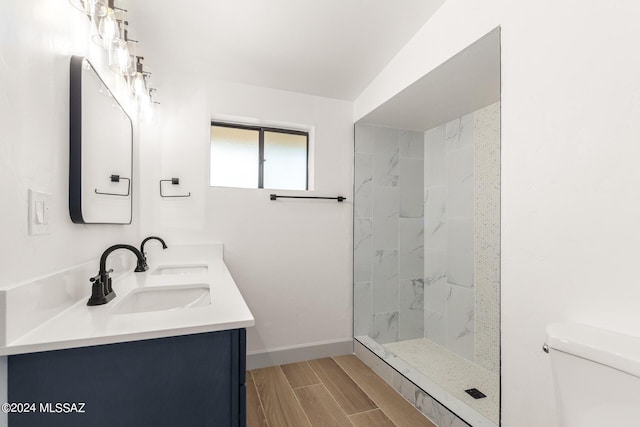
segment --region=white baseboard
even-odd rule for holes
[[[298,346],[269,349],[263,351],[247,353],[247,370],[298,362],[320,358],[349,354],[353,354],[353,338],[343,340],[317,343]]]

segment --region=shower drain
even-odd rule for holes
[[[482,393],[482,392],[475,388],[465,390],[466,394],[467,393],[472,397],[475,399],[479,399],[487,397],[486,396],[486,395]]]

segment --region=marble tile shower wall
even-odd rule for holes
[[[470,360],[474,358],[474,134],[472,113],[425,132],[425,162],[426,166],[425,181],[425,287],[425,337],[444,346]]]
[[[425,304],[424,329],[425,337],[490,370],[497,371],[499,360],[499,220],[499,154],[500,146],[499,123],[499,104],[497,103],[425,132],[425,265],[424,296]]]
[[[355,214],[354,233],[355,335],[369,335],[380,343],[424,337],[424,216],[423,212],[424,174],[424,134],[419,132],[367,125],[357,125],[355,131]]]

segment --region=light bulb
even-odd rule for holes
[[[128,45],[124,40],[118,40],[115,45],[116,46],[113,52],[113,64],[117,71],[124,75],[128,74],[128,69],[130,62],[130,56],[129,52]]]
[[[102,46],[106,49],[110,49],[113,47],[113,43],[118,40],[119,36],[119,31],[117,21],[113,9],[108,9],[106,16],[101,19],[100,24],[98,30],[100,35],[102,39]]]
[[[146,84],[144,76],[141,72],[137,72],[134,78],[133,83],[133,88],[134,94],[136,97],[140,97],[148,93],[147,92]]]

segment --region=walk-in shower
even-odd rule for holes
[[[412,388],[402,394],[427,413],[444,408],[472,426],[499,426],[500,330],[500,44],[498,28],[425,76],[358,122],[355,127],[354,240],[354,337],[363,345],[409,381]]]

